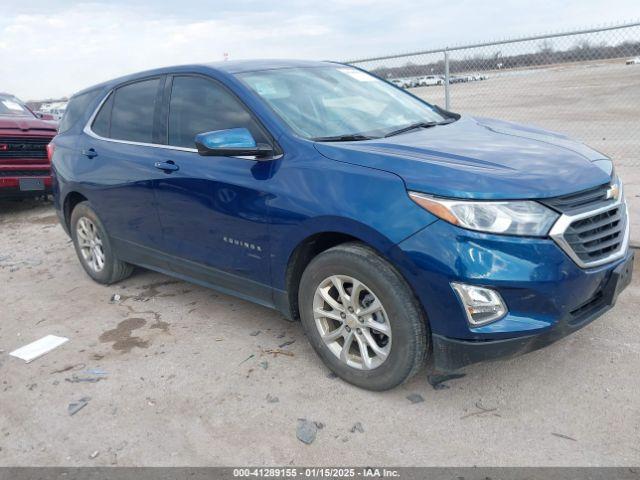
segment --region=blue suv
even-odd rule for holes
[[[631,278],[633,255],[629,248],[629,220],[621,184],[608,157],[563,135],[503,121],[458,115],[430,104],[362,70],[337,63],[260,60],[164,68],[132,75],[87,89],[73,96],[52,145],[55,203],[61,223],[71,237],[82,266],[93,280],[107,285],[130,276],[134,265],[158,271],[277,309],[290,319],[300,319],[311,345],[331,370],[350,383],[372,390],[387,390],[407,380],[428,360],[433,371],[448,372],[476,362],[524,353],[541,347],[580,328],[610,309]]]

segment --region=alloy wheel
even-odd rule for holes
[[[316,290],[313,303],[313,313],[316,326],[324,343],[335,356],[350,367],[363,370],[371,370],[380,366],[390,356],[392,335],[389,319],[381,302],[369,287],[353,277],[342,275],[333,275],[322,281]]]
[[[103,270],[105,263],[105,256],[102,239],[98,230],[93,221],[86,217],[81,217],[78,221],[76,225],[77,240],[83,260],[88,267],[95,272],[99,272]]]

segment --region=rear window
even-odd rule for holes
[[[59,124],[58,131],[60,134],[66,132],[76,124],[80,118],[84,117],[86,110],[90,103],[94,100],[98,93],[98,90],[94,90],[82,94],[73,96],[69,101],[64,114]]]
[[[102,137],[144,143],[153,143],[153,130],[155,106],[160,78],[148,79],[117,88],[103,104],[91,127],[94,132]]]

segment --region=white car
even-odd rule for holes
[[[409,85],[408,84],[405,79],[396,79],[398,78],[389,80],[391,83],[400,88],[408,88]]]
[[[627,60],[626,63],[628,65],[636,64],[640,64],[640,55],[639,57],[635,57]]]
[[[427,76],[425,76],[419,77],[417,81],[419,86],[432,86],[439,85],[443,82],[442,81],[441,79],[435,76],[431,75]]]

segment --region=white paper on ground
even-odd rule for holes
[[[53,335],[52,335],[48,335],[36,341],[22,347],[10,353],[10,355],[21,359],[28,363],[42,356],[65,343],[70,339]]]

